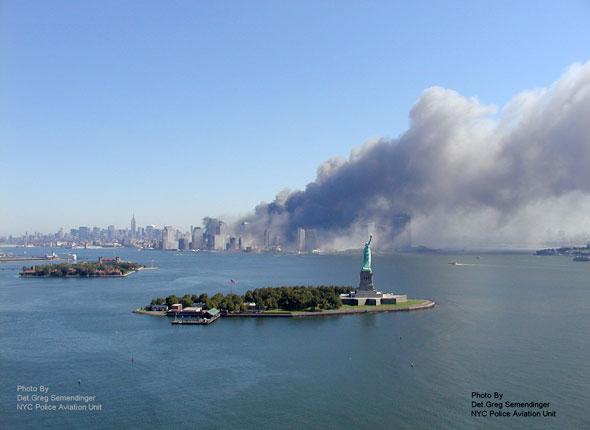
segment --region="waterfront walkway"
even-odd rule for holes
[[[420,303],[407,306],[398,306],[396,307],[387,305],[371,306],[362,306],[357,308],[353,306],[333,310],[313,311],[294,311],[290,312],[286,311],[278,312],[269,311],[263,312],[250,312],[228,313],[223,315],[223,317],[251,317],[260,318],[268,317],[272,318],[277,317],[298,318],[303,317],[318,317],[338,315],[390,312],[396,312],[420,310],[433,308],[437,304],[433,301],[429,300],[424,300]]]

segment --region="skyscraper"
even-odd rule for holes
[[[216,218],[206,218],[205,228],[206,230],[206,234],[208,235],[212,235],[221,234],[221,230],[220,226],[221,222]]]
[[[194,227],[192,231],[192,237],[191,248],[194,249],[202,249],[203,247],[203,233],[201,228],[199,227]]]
[[[136,221],[134,215],[135,214],[133,214],[130,225],[131,229],[131,236],[132,238],[135,237],[136,233]]]
[[[188,238],[182,237],[178,239],[178,249],[184,251],[190,250],[189,249],[189,242]]]
[[[241,223],[239,229],[239,234],[240,236],[244,236],[248,233],[248,229],[249,223],[246,221],[245,221]]]
[[[173,249],[177,249],[177,245],[178,245],[175,239],[175,231],[173,227],[171,226],[165,226],[162,232],[162,249],[165,250]]]
[[[216,234],[211,236],[210,249],[222,251],[226,249],[226,236],[222,234]]]
[[[301,228],[297,228],[297,248],[298,252],[304,252],[306,249],[306,233],[305,229]]]
[[[148,240],[153,240],[156,238],[154,232],[156,228],[155,225],[147,225],[145,228],[145,235]]]
[[[84,241],[89,240],[90,238],[90,228],[86,226],[80,226],[78,229],[79,240]]]
[[[265,229],[264,232],[264,249],[269,249],[270,247],[270,231],[267,229]]]
[[[113,225],[109,225],[107,228],[107,230],[108,240],[112,241],[115,240],[116,233],[115,230],[115,226]]]
[[[206,245],[208,249],[219,249],[219,237],[217,240],[217,245],[214,236],[222,234],[222,228],[223,222],[215,218],[211,218],[207,217],[204,219],[205,229],[205,237]]]

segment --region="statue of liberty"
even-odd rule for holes
[[[361,271],[366,272],[372,272],[371,265],[371,250],[370,246],[372,239],[372,235],[370,235],[368,242],[365,243],[364,250],[364,255],[363,266],[361,270]]]

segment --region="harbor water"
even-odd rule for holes
[[[172,325],[167,318],[132,314],[132,310],[159,296],[224,292],[242,292],[256,287],[290,285],[357,285],[362,255],[290,255],[84,249],[75,250],[79,260],[118,256],[154,267],[121,279],[23,279],[17,275],[24,263],[0,264],[0,429],[128,428],[367,429],[484,429],[590,428],[588,415],[590,376],[590,315],[590,263],[577,263],[566,257],[540,257],[525,254],[505,255],[398,254],[373,256],[374,280],[377,289],[437,301],[434,310],[305,318],[224,318],[211,325]],[[501,393],[505,402],[549,402],[555,417],[473,417],[472,393]],[[47,396],[93,396],[94,410],[20,410],[17,395],[44,394],[18,391],[17,387],[47,388]],[[66,255],[63,249],[28,249],[29,253]],[[4,251],[22,253],[22,248]]]

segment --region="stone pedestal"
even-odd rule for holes
[[[374,292],[373,279],[373,273],[369,271],[361,271],[360,274],[359,291],[367,291]]]

